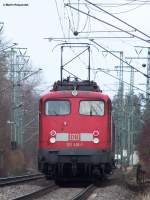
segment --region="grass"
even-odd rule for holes
[[[138,185],[136,182],[136,166],[132,167],[134,168],[128,168],[130,169],[123,172],[125,181],[126,183],[128,188],[135,192],[136,200],[150,200],[150,184],[146,184]]]

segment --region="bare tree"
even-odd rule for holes
[[[146,171],[149,175],[150,177],[150,103],[148,100],[147,103],[146,103],[144,112],[143,117],[144,125],[142,131],[140,133],[138,143],[138,149],[140,160],[142,164]]]
[[[0,98],[1,96],[0,101],[0,175],[4,173],[5,175],[6,170],[5,159],[6,155],[10,148],[10,141],[9,128],[7,122],[7,120],[9,119],[10,109],[9,111],[10,105],[10,92],[9,87],[10,83],[8,79],[7,78],[7,64],[6,55],[4,51],[3,50],[5,46],[2,42],[2,39],[0,35],[1,42],[0,51]]]
[[[24,98],[25,96],[24,102],[25,114],[24,112],[25,119],[23,143],[24,151],[25,155],[28,165],[29,168],[34,168],[36,167],[37,153],[38,132],[38,103],[39,95],[34,92],[34,86],[30,85],[25,85],[24,90]]]
[[[23,117],[23,125],[24,123],[23,130],[23,146],[19,145],[16,150],[12,149],[11,142],[11,133],[10,129],[12,124],[9,124],[11,118],[10,114],[12,110],[11,97],[12,88],[12,84],[11,80],[8,75],[8,71],[10,71],[9,64],[8,60],[6,56],[6,52],[2,50],[6,48],[5,44],[1,42],[0,45],[0,176],[4,176],[10,174],[15,174],[20,173],[26,168],[25,163],[30,164],[26,167],[35,167],[36,160],[37,146],[38,124],[38,95],[36,95],[34,91],[34,87],[39,83],[39,78],[38,80],[32,77],[36,77],[33,72],[34,76],[30,75],[30,71],[34,71],[33,67],[28,65],[24,67],[23,71],[20,72],[26,71],[24,75],[23,77],[30,77],[20,82],[20,85],[18,85],[20,93],[19,95],[22,96],[23,102],[20,102],[20,106],[22,103]],[[2,41],[1,35],[0,40]]]

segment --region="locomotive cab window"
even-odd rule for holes
[[[104,101],[94,100],[89,100],[91,101],[85,100],[84,101],[80,101],[79,113],[83,115],[96,116],[103,116],[104,114]]]
[[[70,102],[65,100],[48,100],[50,101],[46,101],[45,106],[45,114],[48,115],[65,115],[70,114]]]

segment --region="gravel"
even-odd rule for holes
[[[71,199],[71,198],[82,190],[81,188],[61,188],[57,189],[56,191],[54,191],[51,193],[41,197],[41,198],[36,199],[39,200],[67,200]]]
[[[110,186],[99,187],[96,189],[88,199],[89,200],[131,200],[136,199],[133,192],[129,190],[124,187],[117,185],[108,185]],[[30,184],[23,184],[21,185],[9,186],[0,188],[0,200],[10,200],[14,198],[40,189],[42,186]],[[58,188],[58,189],[50,193],[45,195],[40,198],[37,199],[39,200],[68,200],[76,194],[80,192],[83,188]]]
[[[12,199],[23,195],[37,190],[41,188],[42,187],[37,185],[23,184],[19,185],[21,184],[17,185],[2,187],[0,189],[0,200],[10,200]]]
[[[121,174],[117,170],[112,177],[105,184],[105,182],[98,186],[96,190],[89,196],[88,200],[136,200],[136,193],[135,193],[127,188],[126,188]],[[38,190],[46,185],[47,185],[51,182],[50,181],[44,180],[38,180],[40,181],[35,181],[33,182],[16,185],[9,186],[0,188],[0,200],[10,200],[16,197]],[[81,191],[84,188],[79,186],[80,187],[62,187],[50,193],[38,198],[38,200],[68,200]]]
[[[133,192],[128,190],[128,189],[125,188],[117,185],[110,185],[112,186],[107,186],[103,188],[100,188],[96,189],[88,199],[89,200],[133,200],[135,197]]]

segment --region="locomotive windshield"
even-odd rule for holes
[[[92,115],[97,116],[103,116],[104,114],[104,103],[105,102],[96,100],[92,101],[94,100],[87,101],[89,100],[83,100],[85,101],[80,101],[80,105],[79,112],[80,114],[85,115],[94,116]]]
[[[49,100],[51,101],[46,101],[45,106],[45,111],[46,115],[65,115],[70,113],[70,102],[65,100]]]

